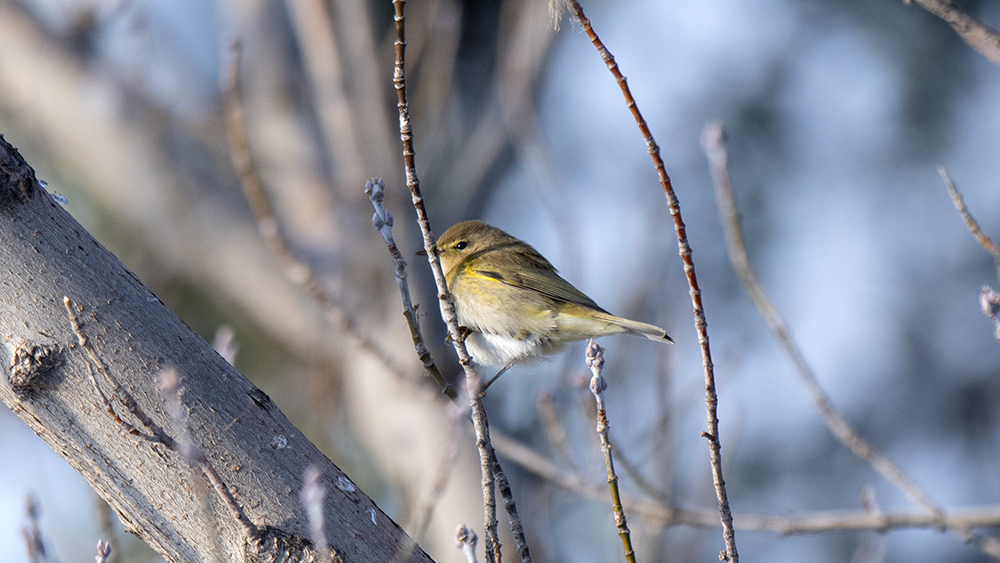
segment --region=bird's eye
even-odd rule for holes
[[[464,241],[460,241],[455,244],[455,249],[458,250],[463,250],[467,248],[468,246],[468,242],[463,240]]]

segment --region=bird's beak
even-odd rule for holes
[[[427,256],[427,254],[426,250],[421,250],[417,252],[416,251],[415,255],[422,256]]]

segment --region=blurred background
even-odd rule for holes
[[[884,512],[920,510],[831,436],[728,263],[700,132],[708,120],[721,119],[729,132],[731,169],[752,263],[836,407],[947,510],[1000,504],[1000,347],[977,304],[981,285],[997,282],[997,266],[966,230],[934,167],[946,165],[987,235],[1000,236],[1000,69],[966,46],[944,21],[903,2],[585,0],[587,13],[624,73],[658,143],[680,199],[706,308],[718,384],[725,474],[733,512],[793,517],[834,510],[859,511],[866,487]],[[481,488],[474,437],[422,371],[410,343],[388,254],[371,222],[364,182],[382,176],[429,346],[448,377],[459,374],[439,317],[428,266],[412,253],[423,247],[404,183],[392,73],[394,29],[390,0],[5,0],[0,2],[0,131],[68,203],[65,207],[207,341],[229,326],[238,346],[235,365],[273,398],[294,423],[439,561],[465,561],[453,546],[454,528],[464,522],[482,536]],[[610,73],[578,25],[565,17],[557,32],[542,0],[428,0],[406,4],[407,78],[418,174],[436,234],[458,221],[478,217],[532,243],[573,283],[613,313],[666,327],[677,343],[669,347],[625,337],[606,338],[608,406],[624,492],[691,509],[713,510],[716,505],[708,463],[701,359],[672,223],[643,141]],[[607,497],[581,343],[547,364],[515,367],[491,388],[486,403],[493,428],[551,461],[562,475],[583,477],[586,490],[570,490],[501,454],[537,562],[624,561]],[[5,561],[27,561],[21,537],[28,494],[39,501],[41,530],[59,561],[89,561],[101,531],[98,499],[78,475],[6,409],[0,412],[0,535]],[[738,530],[737,543],[744,561],[986,561],[988,556],[936,529],[792,536]],[[239,80],[250,150],[293,254],[309,265],[342,308],[330,318],[286,272],[259,232],[232,165],[221,103],[236,40],[240,43]],[[719,530],[672,526],[633,512],[625,502],[639,561],[715,561],[723,545]],[[992,26],[1000,27],[1000,3],[968,1],[957,4]],[[155,561],[159,558],[135,538],[120,537],[122,561]],[[433,493],[444,466],[449,468],[445,490]]]

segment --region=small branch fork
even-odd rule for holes
[[[702,355],[706,398],[707,430],[703,435],[709,441],[709,455],[720,514],[726,551],[720,554],[721,560],[737,563],[739,559],[735,539],[734,527],[723,475],[721,449],[717,412],[718,402],[706,318],[694,266],[691,247],[686,236],[686,227],[681,216],[680,205],[660,154],[660,150],[653,137],[628,87],[626,79],[619,69],[612,55],[597,35],[577,0],[566,0],[570,8],[619,85],[626,102],[647,145],[647,151],[652,159],[668,204],[678,240],[679,251],[689,285],[697,334]]]
[[[125,433],[137,436],[147,441],[160,444],[198,466],[233,517],[241,523],[249,540],[255,544],[262,538],[261,532],[245,513],[217,472],[200,449],[191,442],[182,444],[170,436],[142,410],[130,393],[114,380],[107,366],[97,352],[84,332],[75,310],[76,306],[67,296],[63,300],[71,327],[81,348],[85,350],[90,361],[87,363],[88,377],[106,411]],[[131,415],[136,418],[145,430],[141,430],[134,425],[125,421],[118,415],[112,402],[112,398],[120,402]],[[176,393],[176,372],[173,381],[161,380],[161,391],[168,393]],[[103,390],[94,374],[95,369],[112,388],[110,397]]]
[[[858,434],[850,424],[836,409],[816,378],[802,351],[792,337],[787,323],[771,302],[751,267],[743,240],[740,222],[728,170],[728,156],[724,145],[725,135],[721,123],[714,122],[706,125],[703,135],[703,145],[708,158],[731,262],[759,313],[779,340],[822,418],[834,435],[858,457],[868,463],[884,478],[902,491],[906,496],[929,512],[942,528],[973,544],[982,551],[996,558],[1000,558],[1000,540],[979,534],[967,527],[947,526],[943,509],[890,459],[878,451],[866,440]]]

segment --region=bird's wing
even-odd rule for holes
[[[591,308],[598,311],[606,312],[591,299],[557,274],[554,268],[546,262],[548,268],[540,268],[527,257],[520,257],[516,267],[506,267],[501,269],[507,272],[513,271],[517,273],[500,273],[501,268],[491,269],[488,263],[481,264],[474,268],[474,274],[496,280],[509,286],[536,292],[558,301],[575,304]]]

